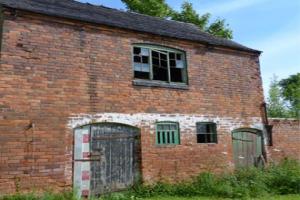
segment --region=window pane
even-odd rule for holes
[[[153,79],[155,80],[168,81],[168,72],[167,68],[165,68],[157,67],[153,65]]]
[[[149,57],[147,56],[142,56],[142,63],[149,63]]]
[[[205,134],[206,132],[206,124],[197,124],[197,133],[200,134]]]
[[[183,82],[183,78],[182,75],[183,77],[182,73],[182,69],[174,68],[170,68],[171,78],[171,82]]]
[[[145,56],[149,56],[149,49],[145,48],[141,48],[141,55]]]
[[[182,54],[176,54],[176,59],[178,60],[182,60]]]
[[[139,56],[134,56],[134,62],[140,63],[141,61],[141,57]]]
[[[139,55],[141,52],[141,48],[137,47],[134,47],[134,54]]]
[[[150,72],[150,67],[149,66],[151,65],[147,64],[142,64],[141,71],[144,72]]]
[[[159,58],[159,53],[155,51],[152,51],[152,57],[155,58]]]
[[[171,124],[170,126],[170,130],[177,130],[177,124]]]
[[[160,55],[160,59],[163,60],[167,61],[167,55],[162,53]]]
[[[176,68],[184,69],[182,68],[184,68],[184,64],[183,61],[179,60],[176,60]]]
[[[205,134],[197,134],[197,143],[206,143]]]
[[[149,74],[150,73],[146,72],[135,71],[134,73],[134,77],[140,79],[149,79]]]
[[[158,124],[157,127],[158,130],[163,130],[163,125],[162,124]]]
[[[175,61],[175,53],[169,53],[169,57],[170,59],[174,59]]]
[[[159,59],[155,58],[152,58],[152,61],[153,65],[159,66]]]
[[[142,71],[142,64],[140,63],[136,63],[135,61],[134,66],[134,71]]]
[[[176,67],[176,61],[174,60],[170,60],[170,67]]]
[[[165,124],[164,126],[163,124],[163,129],[166,130],[170,130],[170,125],[169,124]]]
[[[161,67],[167,68],[168,66],[168,64],[166,60],[161,60]]]

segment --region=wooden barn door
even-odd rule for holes
[[[235,166],[238,167],[249,167],[258,166],[262,164],[263,164],[263,141],[261,132],[251,129],[241,129],[239,130],[233,131],[232,135],[233,151]]]
[[[139,141],[138,139],[139,133],[138,129],[118,124],[100,124],[91,126],[91,157],[93,161],[91,164],[91,191],[92,195],[96,195],[119,190],[124,189],[134,184],[135,179],[138,175],[139,171]]]
[[[88,192],[80,192],[84,196],[97,196],[105,193],[122,190],[132,186],[139,177],[140,169],[140,131],[136,128],[120,124],[110,123],[102,123],[100,124],[94,124],[89,126],[89,154],[88,158],[89,166],[89,176],[88,174],[89,182],[88,195],[84,195]],[[78,177],[84,177],[84,174]]]

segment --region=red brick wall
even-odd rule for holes
[[[278,162],[285,158],[291,158],[295,159],[300,160],[300,121],[295,119],[270,119],[270,124],[274,125],[273,126],[273,146],[268,147],[269,159],[269,161],[274,162]]]
[[[176,180],[189,177],[205,170],[220,171],[232,167],[231,138],[230,131],[237,128],[261,124],[260,108],[263,98],[258,56],[226,49],[208,49],[201,44],[118,29],[33,15],[19,12],[17,17],[7,14],[4,21],[1,58],[0,81],[0,191],[7,192],[37,188],[51,187],[58,189],[72,184],[72,134],[74,126],[69,122],[76,117],[81,118],[82,114],[93,115],[105,113],[153,113],[157,116],[163,117],[168,115],[171,120],[174,113],[184,116],[188,123],[181,131],[181,145],[174,147],[159,148],[155,146],[154,124],[146,121],[136,124],[142,131],[142,171],[145,181],[154,181],[160,179]],[[189,84],[189,90],[144,87],[132,85],[133,76],[131,58],[132,43],[149,43],[160,44],[185,50],[187,55]],[[189,121],[191,116],[197,116],[202,119],[216,121],[218,124],[219,144],[196,144],[195,127],[189,125],[194,122]],[[92,116],[89,122],[94,122]]]

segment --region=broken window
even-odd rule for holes
[[[134,47],[134,55],[133,59],[134,63],[134,77],[136,78],[145,79],[149,79],[150,77],[150,70],[149,53],[149,49],[146,48]]]
[[[197,143],[217,143],[217,130],[216,123],[210,122],[198,122],[197,124],[196,122],[197,134]]]
[[[144,46],[135,46],[133,51],[134,51],[133,59],[134,63],[134,77],[140,79],[144,79],[161,81],[168,82],[187,83],[186,63],[185,56],[184,52],[172,49],[160,47],[160,48],[154,46],[146,45]]]
[[[160,145],[169,144],[180,144],[179,129],[179,124],[174,122],[160,122],[156,124],[156,144]]]

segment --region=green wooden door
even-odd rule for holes
[[[255,130],[247,129],[245,130],[239,130],[232,132],[233,151],[235,166],[238,167],[247,167],[258,166],[262,164],[263,144],[262,136],[261,132]]]

